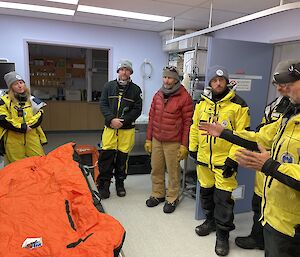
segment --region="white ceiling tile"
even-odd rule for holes
[[[194,29],[199,30],[207,27],[209,18],[210,6],[211,0],[129,0],[125,1],[115,0],[79,0],[79,4],[85,5],[89,5],[106,8],[124,10],[136,12],[166,16],[175,17],[175,29],[179,30]],[[0,14],[8,14],[48,19],[63,20],[101,25],[143,30],[158,31],[172,29],[172,20],[162,23],[129,19],[120,18],[109,16],[91,14],[76,12],[74,17],[69,17],[65,16],[34,12],[4,9],[0,8]],[[213,0],[213,8],[212,25],[216,25],[237,18],[279,5],[280,0]],[[13,2],[18,2],[32,4],[41,4],[47,6],[66,8],[75,10],[77,6],[52,2],[41,0],[13,0]],[[284,3],[300,2],[293,0],[285,0]]]

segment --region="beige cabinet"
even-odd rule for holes
[[[67,131],[90,130],[98,130],[103,129],[104,125],[104,118],[100,110],[99,103],[94,103],[71,101],[48,101],[46,107],[44,107],[44,114],[43,119],[42,126],[45,131]]]

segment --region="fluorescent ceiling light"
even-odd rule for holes
[[[44,0],[47,1],[54,2],[63,3],[77,5],[79,0]]]
[[[164,22],[171,19],[171,17],[162,16],[146,14],[141,13],[131,12],[119,10],[103,8],[96,7],[83,5],[78,5],[77,11],[89,13],[99,14],[113,16],[128,18],[144,20],[160,22]]]
[[[0,8],[4,8],[21,10],[32,11],[49,13],[67,15],[74,15],[75,11],[74,10],[59,8],[42,6],[38,5],[22,4],[18,3],[4,2],[0,2]]]

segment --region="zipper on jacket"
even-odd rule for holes
[[[212,162],[212,136],[210,136],[210,166],[213,167]],[[214,118],[216,117],[216,113],[217,105],[215,102],[214,111],[214,116],[211,118],[213,119],[212,122],[214,122]]]
[[[262,215],[261,219],[263,222],[264,218],[264,214],[266,206],[266,186],[268,177],[267,176],[264,182],[263,192],[264,198],[264,203],[262,209]]]
[[[264,204],[262,210],[262,220],[264,220],[264,214],[266,206],[266,187],[270,188],[273,180],[273,178],[269,176],[267,176],[265,180],[264,187]],[[275,151],[272,155],[272,158],[274,155],[276,161],[278,157],[278,155],[283,144],[283,141],[278,148],[277,151]],[[287,123],[286,121],[286,123],[280,132],[280,134],[276,143],[275,144],[276,147],[279,140],[282,136],[283,133],[286,127]],[[267,186],[267,183],[268,177],[270,177],[270,179]],[[276,152],[276,155],[275,153]]]
[[[209,135],[207,133],[206,138],[206,143],[209,143]],[[208,120],[208,123],[211,123],[211,115]]]

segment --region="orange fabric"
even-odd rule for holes
[[[0,256],[13,257],[113,257],[113,251],[121,245],[125,232],[121,224],[111,216],[101,213],[94,207],[89,189],[78,165],[72,158],[74,150],[72,143],[61,146],[46,156],[38,157],[32,157],[17,161],[0,170]],[[26,238],[42,238],[43,246],[31,250],[21,247]],[[72,229],[66,211],[66,201],[69,202],[71,216],[76,230]],[[91,234],[91,236],[73,248],[66,248],[69,244],[85,238]]]

